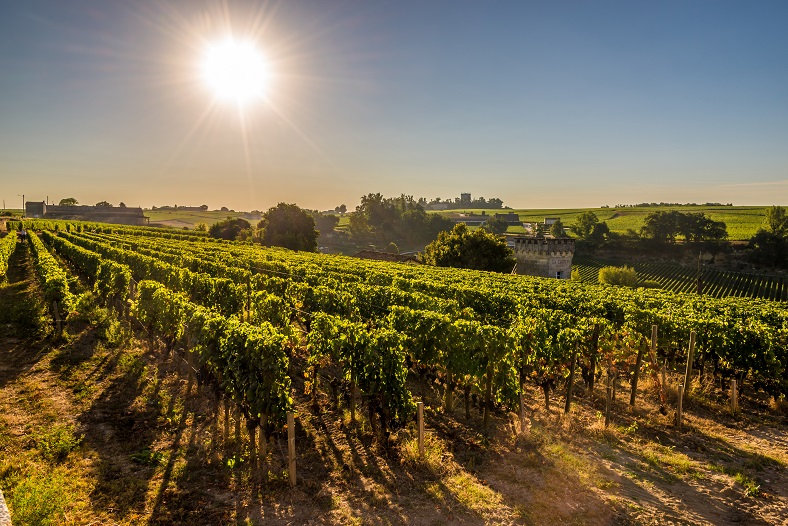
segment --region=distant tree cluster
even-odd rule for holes
[[[250,231],[246,234],[246,238],[251,232],[251,224],[246,220],[239,218],[228,218],[213,224],[208,230],[209,236],[227,240],[235,240],[241,238],[244,231]]]
[[[750,240],[749,245],[752,250],[752,258],[754,262],[775,267],[788,267],[788,216],[784,207],[780,206],[774,206],[767,210],[762,226]]]
[[[339,217],[332,214],[325,214],[316,210],[307,210],[307,213],[313,218],[315,226],[321,236],[333,233],[339,221]]]
[[[588,249],[592,251],[602,248],[620,248],[662,250],[677,246],[677,240],[683,239],[683,246],[712,252],[716,252],[727,247],[727,229],[724,222],[716,221],[702,213],[689,212],[685,213],[673,210],[657,210],[647,215],[639,233],[631,230],[624,234],[613,234],[605,222],[600,222],[594,211],[586,211],[579,215],[570,227],[570,231],[579,239],[578,250]]]
[[[441,199],[440,196],[428,201],[426,198],[419,198],[418,203],[425,208],[430,205],[444,205],[445,209],[475,208],[476,209],[499,209],[503,208],[503,201],[498,198],[494,198],[486,199],[483,197],[472,199],[463,196],[450,199]]]
[[[318,232],[315,228],[315,221],[310,212],[302,209],[294,204],[279,203],[276,207],[272,207],[262,214],[262,218],[255,228],[247,221],[241,218],[228,218],[213,224],[207,229],[209,236],[229,240],[237,240],[258,242],[266,246],[278,246],[294,250],[307,251],[316,251]],[[206,229],[205,224],[197,224],[197,230]]]
[[[609,228],[605,222],[600,222],[596,214],[592,211],[587,211],[580,214],[572,225],[570,225],[570,231],[587,244],[593,248],[596,248],[604,245],[610,232]]]
[[[451,229],[454,224],[451,220],[435,214],[428,214],[422,205],[411,196],[402,195],[394,198],[385,198],[379,193],[371,193],[361,198],[361,202],[349,216],[349,230],[351,237],[358,241],[394,242],[403,242],[410,245],[424,243],[434,240],[439,233]]]
[[[504,233],[508,230],[509,222],[500,215],[495,216],[491,217],[485,221],[483,228],[491,233],[499,235]]]
[[[671,203],[659,202],[661,203],[652,202],[650,203],[626,204],[616,204],[614,208],[624,208],[647,207],[705,207],[728,206],[733,207],[732,203],[723,204],[721,203],[713,203],[709,202],[701,204],[695,203]],[[610,205],[603,205],[602,208],[610,208]]]
[[[704,243],[719,244],[727,238],[727,231],[725,223],[713,220],[702,213],[684,213],[676,211],[658,211],[650,214],[645,218],[641,233],[643,237],[661,244],[674,244],[679,235],[683,236],[686,244],[699,244]]]

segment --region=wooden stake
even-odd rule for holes
[[[265,426],[261,417],[261,426],[258,435],[258,452],[260,460],[260,469],[262,473],[262,480],[267,483],[268,479],[267,447],[267,439],[265,431]]]
[[[447,414],[451,412],[453,408],[453,376],[451,372],[448,372],[446,378],[445,389],[444,406],[444,410]]]
[[[731,395],[730,393],[731,401],[731,410],[734,415],[738,412],[738,401],[737,382],[734,378],[731,382]]]
[[[295,439],[294,415],[292,411],[287,413],[288,448],[288,466],[290,486],[293,487],[296,485],[296,462]]]
[[[565,414],[569,413],[570,409],[571,402],[572,390],[574,382],[575,369],[577,353],[578,349],[578,345],[576,342],[575,346],[570,363],[570,372],[568,382],[566,399],[565,404]]]
[[[225,449],[229,440],[229,425],[230,401],[226,398],[224,398],[224,425],[223,442]]]
[[[253,480],[257,480],[257,474],[258,466],[256,450],[256,426],[250,425],[247,420],[247,429],[249,434],[250,448],[250,471],[251,471]]]
[[[53,299],[53,315],[55,323],[57,334],[59,337],[62,333],[62,326],[57,301]]]
[[[687,361],[684,384],[684,390],[688,391],[690,386],[692,370],[692,366],[694,357],[694,352],[696,337],[696,332],[691,330],[690,336],[690,340]]]
[[[522,390],[522,385],[521,390],[519,396],[519,407],[520,429],[520,433],[523,434],[525,433],[525,411],[524,396]]]
[[[677,427],[679,431],[681,431],[683,414],[683,406],[682,402],[683,398],[684,386],[679,384],[678,389],[677,415]]]
[[[607,428],[609,424],[610,418],[611,407],[612,399],[612,388],[608,379],[608,384],[606,388],[606,398],[605,421],[605,428]]]
[[[642,345],[638,352],[635,367],[632,384],[630,400],[630,406],[634,408],[636,400],[637,388],[644,349]],[[655,356],[656,350],[658,326],[656,324],[652,326],[652,333],[650,349],[651,350],[651,354]]]
[[[423,402],[418,402],[417,407],[418,443],[419,457],[422,458],[424,457],[424,406]]]

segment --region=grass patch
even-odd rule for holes
[[[17,475],[6,481],[9,487],[8,494],[8,504],[15,526],[34,525],[44,526],[62,524],[65,520],[66,505],[75,499],[68,488],[65,475],[58,471],[36,470],[26,476],[22,477]]]
[[[70,424],[56,424],[47,429],[34,435],[33,439],[42,457],[51,462],[61,462],[75,449],[81,444],[82,437],[76,435],[74,426]]]
[[[687,476],[692,477],[700,477],[701,475],[693,461],[686,454],[676,451],[673,446],[667,446],[656,443],[646,443],[640,453],[641,457],[645,463],[653,468],[662,469],[666,469],[673,476],[678,478]]]
[[[408,437],[402,442],[401,455],[403,462],[428,470],[436,479],[428,482],[424,485],[424,491],[439,504],[450,506],[450,502],[457,502],[483,517],[488,517],[497,512],[504,506],[503,498],[498,492],[480,482],[474,474],[467,471],[457,462],[449,451],[445,442],[431,433],[427,433],[424,442],[424,456],[419,455],[417,436]]]
[[[717,472],[725,474],[731,477],[744,488],[744,492],[745,496],[756,497],[760,495],[760,485],[756,479],[743,471],[731,468],[718,464],[711,464],[710,469]]]

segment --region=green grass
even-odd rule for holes
[[[150,223],[155,223],[165,221],[178,221],[192,225],[192,228],[199,223],[204,223],[209,226],[215,223],[223,220],[229,217],[236,218],[242,217],[247,214],[243,212],[199,211],[159,210],[145,210],[144,214],[150,218]],[[250,220],[250,223],[256,224],[258,220]]]
[[[593,208],[561,209],[522,209],[484,210],[484,212],[491,215],[497,212],[510,213],[517,213],[522,222],[541,222],[546,217],[557,217],[567,227],[574,223],[579,215],[587,211],[593,211],[601,221],[605,221],[612,232],[625,233],[630,229],[639,231],[646,217],[652,212],[676,210],[685,213],[690,212],[706,214],[716,221],[723,221],[726,225],[730,240],[747,240],[754,235],[762,223],[767,207],[754,206],[680,206],[673,207]],[[482,209],[459,209],[455,210],[434,212],[445,216],[457,213],[472,213],[481,214]],[[510,227],[509,233],[517,233],[521,231],[522,227]]]

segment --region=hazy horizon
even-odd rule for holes
[[[783,2],[434,2],[267,2],[207,0],[74,1],[32,0],[5,5],[0,30],[0,195],[8,208],[19,208],[23,193],[30,202],[74,197],[84,204],[125,202],[129,206],[208,205],[210,209],[264,210],[282,201],[321,211],[345,203],[351,211],[366,193],[452,198],[469,191],[474,197],[499,198],[511,208],[576,208],[647,202],[714,202],[766,206],[788,202],[788,72],[782,65],[788,62],[787,4]],[[216,98],[199,73],[206,47],[228,36],[252,41],[271,66],[265,100],[240,106]]]

